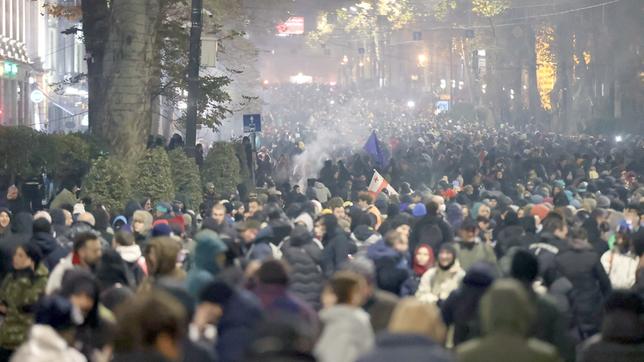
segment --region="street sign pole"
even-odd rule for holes
[[[186,151],[191,158],[195,154],[197,114],[197,101],[199,90],[199,76],[201,45],[202,17],[203,0],[192,0],[191,29],[190,34],[189,61],[187,74],[188,78],[188,94],[186,120],[186,132],[185,143]]]

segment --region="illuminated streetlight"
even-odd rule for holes
[[[420,54],[419,54],[417,58],[418,58],[418,65],[421,67],[425,67],[427,64],[428,59],[426,55],[422,53]]]
[[[415,108],[415,104],[416,105],[414,101],[413,100],[409,100],[407,103],[407,107],[411,109]]]

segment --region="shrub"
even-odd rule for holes
[[[156,148],[148,149],[143,156],[137,163],[134,172],[134,178],[132,184],[132,196],[136,199],[152,198],[153,202],[162,201],[173,201],[175,194],[172,178],[172,173],[170,163],[167,152],[162,148]]]
[[[235,153],[235,147],[233,143],[223,142],[216,142],[206,157],[202,171],[202,180],[204,184],[211,182],[215,185],[216,192],[221,194],[226,197],[231,194],[236,192],[237,185],[241,182],[239,161]]]
[[[102,204],[114,215],[123,210],[124,206],[130,195],[130,183],[124,175],[122,166],[119,162],[112,158],[101,156],[93,162],[88,174],[85,178],[83,185],[82,196],[89,196],[95,205]]]
[[[202,201],[203,197],[199,170],[194,159],[188,157],[182,149],[175,149],[168,152],[168,156],[170,161],[175,194],[175,198],[184,202],[186,208],[194,210],[198,208]]]

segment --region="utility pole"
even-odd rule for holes
[[[189,60],[187,72],[188,82],[188,95],[186,121],[186,132],[185,143],[186,151],[189,156],[194,156],[196,141],[197,111],[197,99],[199,95],[199,73],[200,67],[201,45],[202,17],[203,0],[192,0],[191,25],[189,51]]]

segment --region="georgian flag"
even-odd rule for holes
[[[389,195],[399,195],[396,191],[389,183],[386,179],[375,170],[374,169],[374,174],[368,188],[368,191],[373,194],[376,195],[384,191]]]

